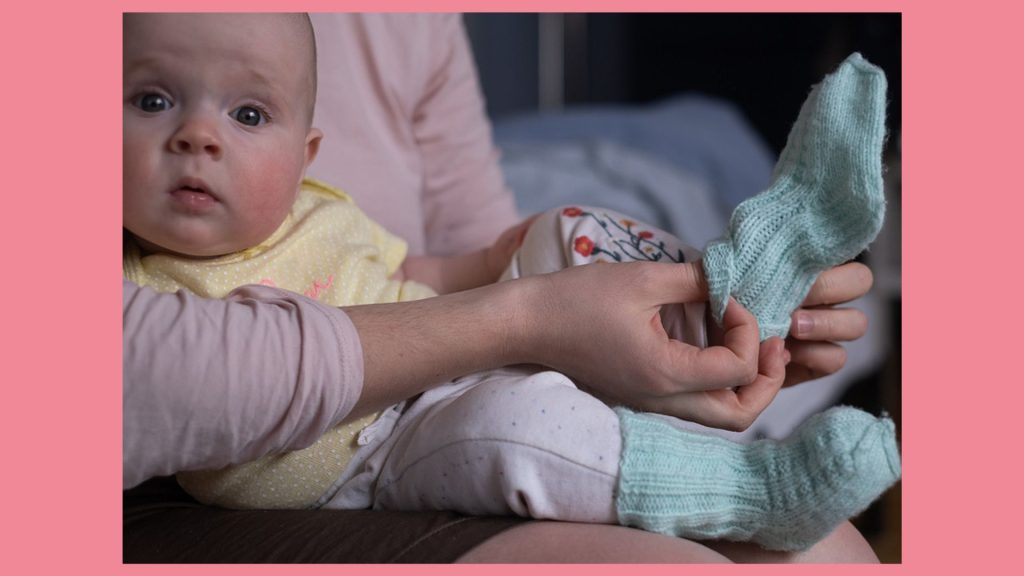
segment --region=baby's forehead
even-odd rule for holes
[[[222,65],[232,64],[240,68],[250,67],[263,81],[284,81],[293,78],[301,82],[303,93],[315,87],[315,42],[308,18],[303,14],[130,14],[124,14],[124,61],[127,69],[141,61],[161,61],[194,62],[197,67],[205,63]]]
[[[262,47],[269,51],[288,49],[304,52],[315,50],[311,30],[303,14],[262,14],[254,13],[232,14],[208,13],[169,13],[159,14],[125,13],[123,23],[125,44],[144,45],[169,41],[233,44],[241,41],[251,49]]]
[[[302,61],[309,61],[316,50],[311,29],[303,14],[183,14],[125,14],[123,37],[125,58],[142,50],[174,50],[187,53],[192,46],[216,54],[223,54],[241,59],[248,57],[271,59],[275,57],[285,59],[293,66]]]

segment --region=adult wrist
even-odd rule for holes
[[[507,364],[537,364],[546,365],[544,328],[549,324],[540,317],[545,307],[545,287],[549,284],[543,276],[533,276],[499,283],[496,287],[502,288],[499,305],[503,315],[499,324],[505,331],[499,337],[504,343],[503,356]]]

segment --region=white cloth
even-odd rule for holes
[[[452,510],[468,514],[509,515],[583,522],[614,523],[616,519],[614,500],[621,444],[618,416],[609,407],[592,396],[577,389],[565,375],[550,371],[537,372],[534,367],[513,367],[473,375],[434,390],[421,400],[430,405],[402,430],[383,465],[375,494],[374,508],[401,510]]]

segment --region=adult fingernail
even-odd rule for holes
[[[805,336],[809,334],[813,328],[813,321],[807,314],[799,313],[796,316],[796,331],[798,336]]]

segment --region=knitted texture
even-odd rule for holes
[[[841,522],[860,512],[900,478],[901,468],[893,422],[850,407],[836,407],[807,419],[790,438],[782,441],[762,440],[743,445],[715,436],[678,429],[659,417],[618,409],[624,443],[616,504],[620,524],[639,527],[649,531],[695,539],[720,539],[753,542],[771,550],[804,550],[831,532]]]
[[[855,257],[876,237],[885,216],[881,158],[885,134],[886,79],[883,71],[854,53],[812,90],[798,116],[774,172],[770,188],[740,204],[733,213],[725,236],[707,245],[703,260],[714,318],[721,324],[730,295],[754,314],[759,323],[761,339],[788,334],[791,315],[807,295],[818,273]]]

